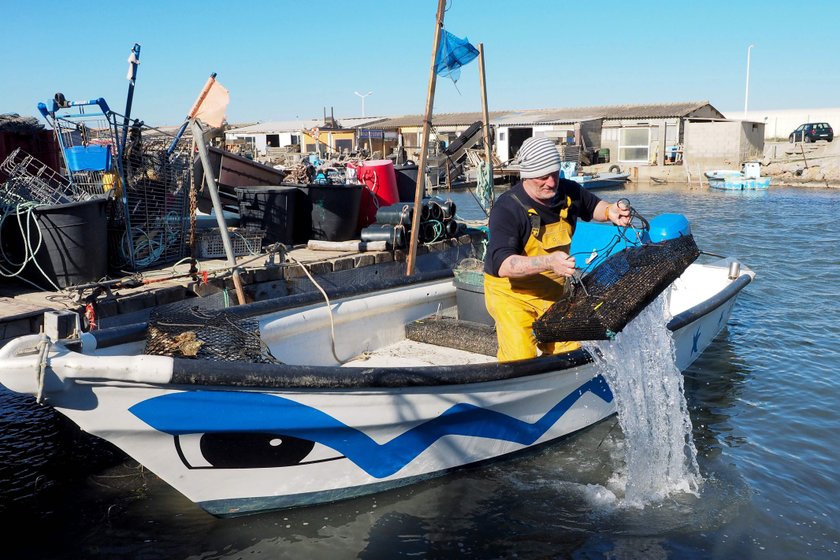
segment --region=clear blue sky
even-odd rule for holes
[[[152,125],[180,124],[210,72],[230,91],[229,122],[318,118],[333,107],[336,117],[360,116],[362,99],[353,92],[374,92],[364,100],[366,116],[422,114],[425,108],[437,0],[251,0],[171,0],[111,1],[0,0],[2,28],[0,112],[37,116],[36,105],[60,91],[73,100],[103,97],[121,114],[125,109],[127,58],[134,43],[141,44],[141,59],[132,114]],[[840,32],[840,3],[836,0],[579,1],[563,0],[449,0],[444,23],[449,32],[484,45],[490,110],[708,100],[720,110],[744,110],[747,45],[751,44],[749,109],[819,108],[840,106]],[[437,79],[434,113],[481,110],[477,60],[464,68],[456,87],[450,79]]]

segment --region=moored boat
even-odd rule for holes
[[[612,391],[587,350],[500,364],[494,356],[495,333],[491,327],[460,320],[452,268],[428,269],[409,277],[381,275],[371,265],[368,278],[351,286],[325,283],[326,304],[316,290],[219,310],[202,309],[198,303],[163,310],[147,323],[74,335],[67,315],[52,314],[47,335],[21,336],[0,349],[0,383],[14,391],[38,396],[88,432],[113,443],[208,512],[222,517],[331,501],[381,491],[532,448],[592,425],[616,413]],[[730,258],[691,264],[669,289],[669,328],[675,345],[677,366],[683,370],[695,360],[726,324],[740,290],[752,280],[754,273]],[[571,250],[587,253],[617,235],[613,226],[580,223]],[[648,243],[691,233],[686,223],[652,220]],[[176,336],[168,328],[174,324],[191,327]],[[162,346],[177,346],[172,355],[160,355]]]
[[[601,172],[603,173],[574,175],[568,178],[575,181],[588,190],[607,188],[614,188],[623,187],[629,178],[629,172]]]
[[[746,162],[741,171],[723,169],[706,171],[704,174],[707,179],[710,188],[721,190],[764,190],[770,187],[770,178],[760,176],[760,166],[759,162]]]

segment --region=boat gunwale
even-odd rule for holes
[[[571,369],[593,362],[591,354],[582,348],[564,353],[511,362],[404,367],[377,367],[303,366],[299,365],[231,362],[212,362],[173,357],[173,369],[170,384],[213,387],[287,389],[381,389],[459,386],[498,381],[534,376]]]
[[[726,287],[715,294],[711,297],[688,309],[683,311],[675,316],[668,322],[666,326],[671,332],[675,332],[680,329],[696,321],[700,318],[710,313],[736,297],[740,292],[744,288],[752,281],[753,277],[751,274],[745,273],[740,275],[737,279],[729,283]]]

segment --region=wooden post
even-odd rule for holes
[[[493,202],[493,191],[494,179],[493,164],[490,140],[490,128],[485,75],[483,43],[479,43],[477,48],[479,53],[479,66],[480,80],[482,99],[482,108],[484,131],[483,140],[484,138],[485,154],[490,182],[490,199],[489,204],[492,209]]]
[[[435,69],[437,52],[439,48],[445,10],[446,0],[438,0],[438,5],[436,17],[435,30],[425,113],[423,124],[420,155],[418,163],[418,172],[414,202],[414,208],[420,208],[425,188],[426,164],[429,132],[430,132],[436,81],[436,74]],[[406,274],[410,277],[414,273],[419,233],[420,216],[421,212],[414,212],[410,234],[409,249]]]

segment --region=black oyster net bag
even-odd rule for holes
[[[215,361],[235,361],[253,363],[278,363],[261,340],[258,320],[254,318],[244,318],[229,309],[211,308],[196,298],[159,307],[150,316],[148,321],[145,354]]]
[[[623,328],[685,271],[688,266],[701,254],[692,236],[686,235],[673,239],[626,249],[610,256],[581,281],[582,286],[576,286],[562,299],[553,304],[533,325],[534,336],[540,342],[551,342],[613,339]]]

